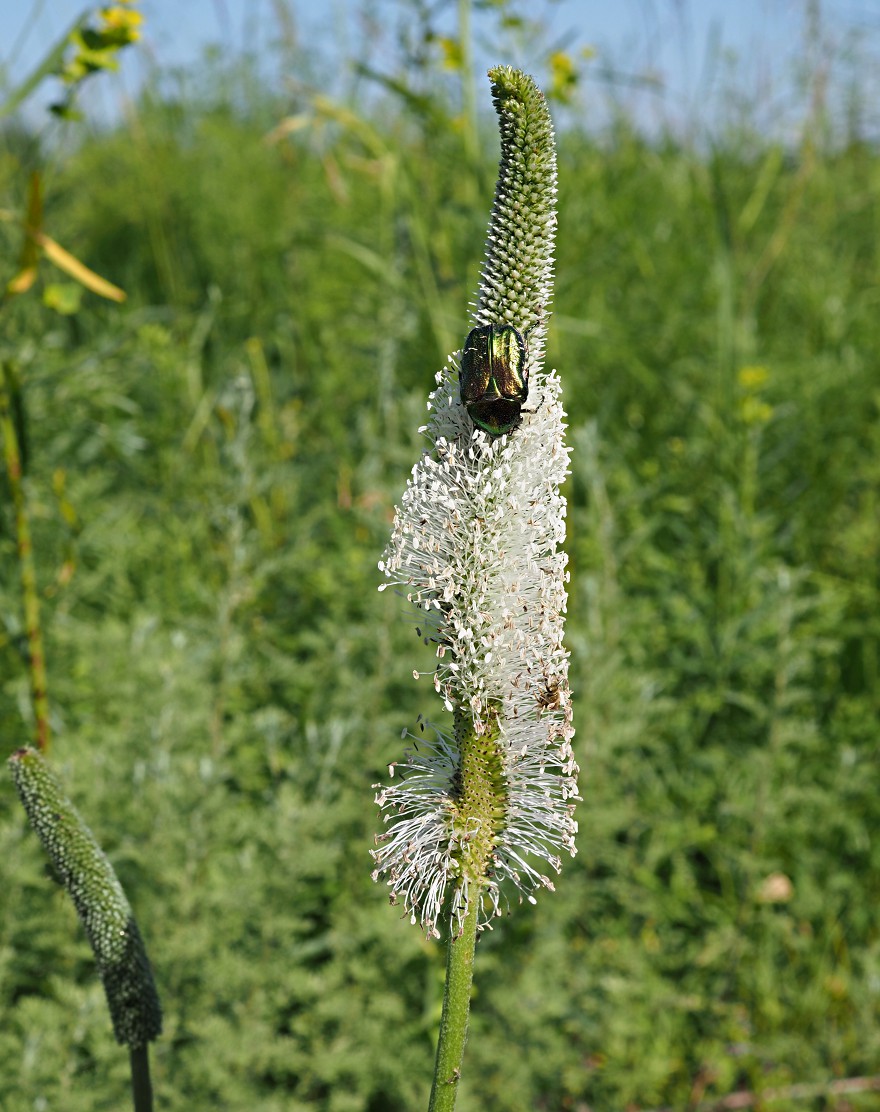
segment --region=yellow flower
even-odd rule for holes
[[[745,391],[754,392],[762,388],[766,383],[769,378],[769,371],[765,366],[759,365],[748,365],[742,367],[738,373],[738,382],[740,387]]]
[[[552,53],[549,59],[551,74],[551,83],[549,95],[565,103],[569,101],[573,90],[579,79],[579,75],[575,64],[570,55],[561,51]]]
[[[749,394],[741,401],[740,416],[744,423],[748,425],[762,425],[767,423],[773,415],[773,408],[767,403]]]
[[[118,4],[100,9],[100,14],[102,21],[101,32],[112,37],[113,45],[120,46],[137,41],[140,37],[140,27],[143,21],[143,16],[141,12]]]
[[[447,37],[439,37],[437,41],[442,53],[442,63],[445,69],[456,71],[460,70],[463,65],[463,57],[461,43],[458,39]]]

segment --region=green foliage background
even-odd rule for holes
[[[149,946],[166,1012],[165,1034],[153,1049],[158,1108],[392,1112],[425,1106],[442,994],[444,953],[401,918],[369,878],[374,784],[401,751],[400,731],[439,711],[429,682],[410,675],[431,665],[401,602],[377,593],[376,563],[412,462],[434,372],[465,335],[496,169],[492,119],[469,141],[442,82],[359,109],[307,92],[276,94],[250,66],[213,66],[184,98],[147,89],[129,120],[48,161],[27,137],[8,131],[0,160],[0,206],[21,212],[28,170],[37,159],[47,175],[47,231],[130,295],[123,309],[86,297],[77,313],[61,317],[28,296],[3,307],[1,349],[23,375],[29,454],[27,478],[47,644],[57,770],[116,866]],[[880,1072],[878,676],[880,517],[880,155],[866,141],[836,142],[816,108],[798,144],[782,146],[737,121],[702,146],[642,137],[624,115],[600,138],[569,127],[560,132],[559,264],[549,358],[564,374],[571,438],[569,639],[583,798],[579,855],[537,907],[523,907],[481,940],[461,1110],[679,1108],[732,1091]],[[116,1110],[125,1101],[127,1059],[115,1044],[90,953],[64,893],[54,886],[6,775],[0,785],[0,1071],[3,1109]],[[12,513],[5,478],[0,484],[0,735],[6,754],[31,737]],[[16,258],[20,229],[3,224],[3,256]]]

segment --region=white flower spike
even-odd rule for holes
[[[379,566],[389,582],[405,589],[408,599],[423,612],[423,630],[438,647],[434,685],[454,722],[454,735],[426,726],[401,767],[402,777],[376,795],[387,827],[377,839],[374,879],[384,875],[393,897],[431,935],[448,916],[454,934],[460,929],[471,900],[479,900],[483,927],[502,909],[505,880],[530,899],[535,887],[554,887],[546,872],[559,873],[562,850],[575,854],[577,770],[571,747],[573,733],[563,626],[566,609],[565,502],[559,489],[569,469],[559,377],[542,366],[552,282],[556,179],[554,136],[544,97],[530,77],[501,65],[490,70],[502,141],[501,163],[474,326],[513,326],[526,340],[527,399],[517,426],[498,436],[475,426],[460,395],[460,352],[449,359],[429,400],[428,450],[416,464],[395,517],[391,541]]]

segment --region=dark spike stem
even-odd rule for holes
[[[130,1060],[133,1104],[134,1112],[153,1112],[153,1100],[149,1058],[149,1044],[130,1047]]]

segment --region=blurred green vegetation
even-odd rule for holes
[[[419,713],[440,718],[430,682],[413,683],[412,669],[431,667],[404,603],[375,591],[394,506],[417,454],[432,375],[466,333],[496,170],[492,119],[477,142],[439,90],[357,109],[310,92],[275,94],[247,64],[213,64],[188,99],[146,90],[128,119],[58,159],[22,132],[7,131],[0,155],[0,208],[22,212],[30,168],[44,169],[47,231],[129,295],[122,309],[87,294],[64,315],[27,296],[3,305],[0,353],[22,376],[28,454],[27,482],[47,647],[56,769],[117,868],[147,941],[167,1016],[153,1059],[158,1108],[399,1112],[425,1106],[442,994],[444,953],[395,912],[368,876],[376,814],[371,791]],[[880,153],[866,142],[827,143],[815,116],[788,147],[733,126],[703,149],[642,135],[622,114],[604,137],[561,132],[559,264],[549,360],[563,372],[570,420],[570,643],[582,795],[579,855],[536,908],[524,907],[481,940],[461,1111],[684,1108],[729,1092],[880,1072],[880,794],[877,790],[880,610]],[[0,786],[0,1071],[4,1111],[119,1109],[128,1083],[87,945],[64,894],[53,885],[7,776]],[[0,483],[0,734],[6,754],[31,737],[12,513],[4,478]],[[4,258],[16,259],[20,229],[0,223]],[[847,1109],[868,1109],[877,1097],[849,1095]]]

